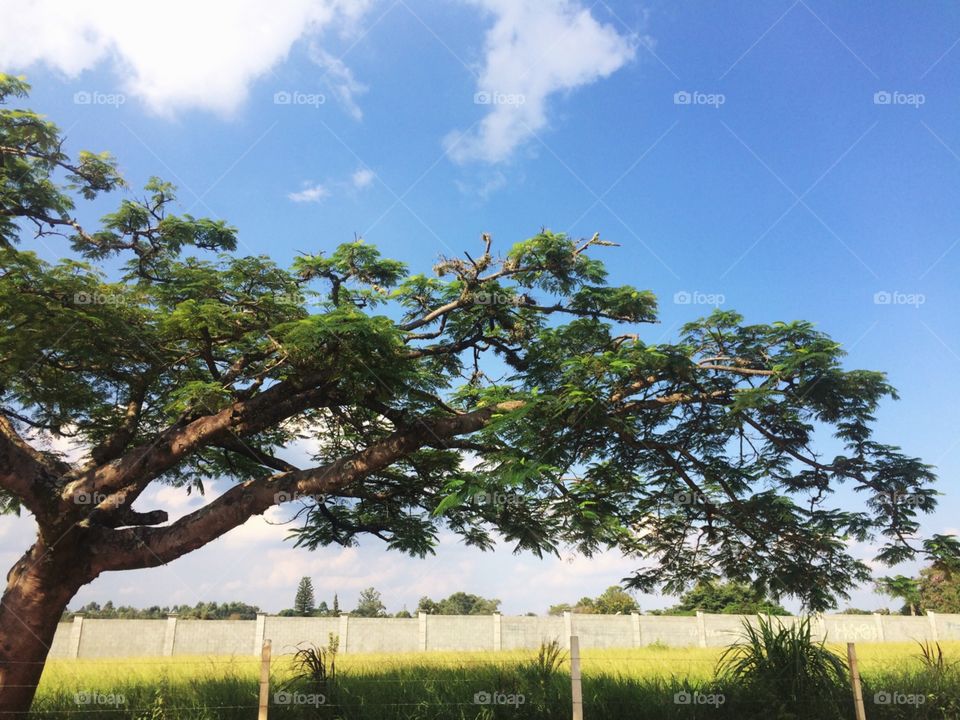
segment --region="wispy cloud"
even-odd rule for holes
[[[314,43],[310,49],[310,59],[323,69],[323,80],[332,93],[355,120],[362,120],[363,114],[357,102],[356,98],[367,91],[367,86],[357,81],[349,67],[341,59],[336,57]]]
[[[376,173],[369,168],[361,167],[354,171],[346,180],[333,180],[321,183],[310,181],[305,181],[301,190],[287,194],[288,200],[299,203],[315,203],[320,202],[333,195],[335,191],[344,194],[349,194],[371,187],[376,177]]]
[[[608,76],[623,66],[635,56],[637,40],[622,35],[609,24],[603,24],[576,0],[475,0],[474,4],[495,15],[494,25],[486,35],[484,64],[478,79],[474,103],[488,107],[486,117],[470,132],[453,131],[446,136],[444,144],[452,159],[458,162],[480,161],[495,163],[507,160],[517,148],[548,123],[547,104],[550,97],[559,92],[574,89]]]
[[[372,170],[365,168],[360,168],[353,173],[351,180],[353,187],[357,189],[363,189],[371,185],[376,176]]]
[[[321,201],[330,195],[329,189],[324,184],[312,184],[307,182],[302,190],[288,194],[288,199],[297,203],[316,203]]]

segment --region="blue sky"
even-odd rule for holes
[[[281,261],[361,236],[417,269],[428,269],[439,255],[474,250],[483,231],[502,249],[544,227],[586,237],[597,231],[622,247],[604,251],[614,282],[650,288],[660,296],[662,323],[647,330],[649,340],[674,338],[680,324],[710,311],[712,302],[741,311],[751,322],[810,319],[849,349],[849,365],[887,371],[902,398],[881,408],[876,434],[937,466],[945,496],[923,532],[957,531],[956,475],[960,464],[960,340],[956,275],[960,262],[960,92],[960,6],[948,2],[843,4],[812,0],[729,4],[555,0],[479,0],[463,2],[297,0],[289,3],[167,3],[162,16],[142,12],[135,3],[38,3],[16,10],[0,30],[0,68],[27,74],[35,89],[29,103],[60,123],[70,149],[112,150],[134,190],[153,174],[177,183],[183,211],[227,219],[240,229],[241,252],[268,254]],[[167,568],[101,577],[76,598],[137,604],[241,598],[275,611],[290,604],[297,578],[310,573],[321,597],[338,592],[346,608],[368,584],[381,589],[391,610],[461,589],[503,599],[505,612],[544,611],[549,604],[598,593],[635,567],[615,555],[543,562],[503,550],[484,556],[446,540],[436,558],[422,562],[386,554],[378,544],[306,553],[281,542],[286,531],[258,520]],[[31,540],[30,520],[0,520],[0,561],[9,564]],[[87,224],[117,203],[114,195],[81,210]],[[889,603],[864,588],[852,603],[871,608]],[[185,511],[203,501],[159,491]],[[63,244],[51,241],[37,250],[51,259],[64,254]],[[643,596],[645,609],[672,601]]]

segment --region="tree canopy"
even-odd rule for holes
[[[584,597],[579,600],[576,605],[572,605],[564,603],[551,606],[547,612],[551,615],[561,615],[566,612],[571,612],[581,614],[628,614],[641,611],[639,605],[633,596],[618,586],[610,586],[596,598]]]
[[[417,612],[435,615],[489,615],[499,612],[500,600],[484,598],[480,596],[459,591],[439,601],[434,601],[425,596],[421,598],[418,605]]]
[[[372,586],[361,591],[359,595],[357,607],[351,614],[361,617],[387,617],[386,608],[382,600],[380,592],[373,588]]]
[[[744,583],[734,582],[701,582],[682,595],[679,603],[660,613],[668,615],[691,615],[698,611],[715,614],[774,615],[789,615],[788,611],[774,600],[766,596],[764,591]]]

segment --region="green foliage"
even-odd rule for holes
[[[635,598],[618,586],[610,586],[596,598],[584,597],[579,600],[576,605],[564,604],[552,605],[547,613],[554,616],[569,612],[584,614],[629,614],[639,612],[640,608]]]
[[[225,619],[232,620],[254,620],[260,611],[259,607],[236,601],[220,603],[214,602],[199,602],[195,605],[153,606],[141,609],[125,606],[114,606],[113,601],[108,601],[101,606],[98,602],[91,602],[74,611],[64,611],[61,621],[71,620],[74,615],[81,614],[86,618],[97,619],[163,619],[171,615],[175,615],[182,619],[215,620]]]
[[[298,615],[306,617],[313,615],[315,611],[315,600],[311,577],[303,577],[299,582],[294,602],[293,609]]]
[[[361,591],[359,595],[357,607],[350,614],[360,617],[387,617],[386,608],[382,601],[381,594],[372,586]]]
[[[475,595],[459,591],[453,593],[448,597],[439,601],[434,601],[427,597],[421,597],[416,611],[428,614],[437,615],[489,615],[499,612],[500,600],[488,599]]]
[[[745,583],[731,582],[721,583],[706,581],[698,583],[690,590],[683,594],[679,603],[661,613],[665,615],[691,615],[698,611],[717,614],[772,615],[786,616],[790,613],[779,604],[767,597],[763,589],[754,587]]]
[[[903,599],[904,603],[904,612],[916,616],[921,598],[920,586],[918,580],[901,575],[889,577],[882,577],[876,583],[877,591],[893,598]]]
[[[810,618],[806,617],[787,625],[774,618],[759,616],[756,625],[744,620],[741,640],[727,648],[721,655],[717,669],[718,677],[740,683],[755,692],[758,699],[770,702],[771,717],[800,717],[801,708],[809,708],[820,700],[824,709],[829,708],[836,711],[837,695],[847,684],[847,665],[844,659],[826,647],[825,642],[813,640]]]
[[[960,613],[960,573],[953,573],[931,567],[920,570],[919,587],[919,599],[922,609],[942,613]]]

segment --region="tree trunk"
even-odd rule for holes
[[[74,552],[52,551],[39,539],[11,569],[0,607],[0,718],[25,717],[30,708],[59,620],[68,603],[82,585],[90,580],[83,575],[87,567],[87,561],[73,562],[70,554],[79,555],[69,544],[69,538],[60,547],[69,548]]]

